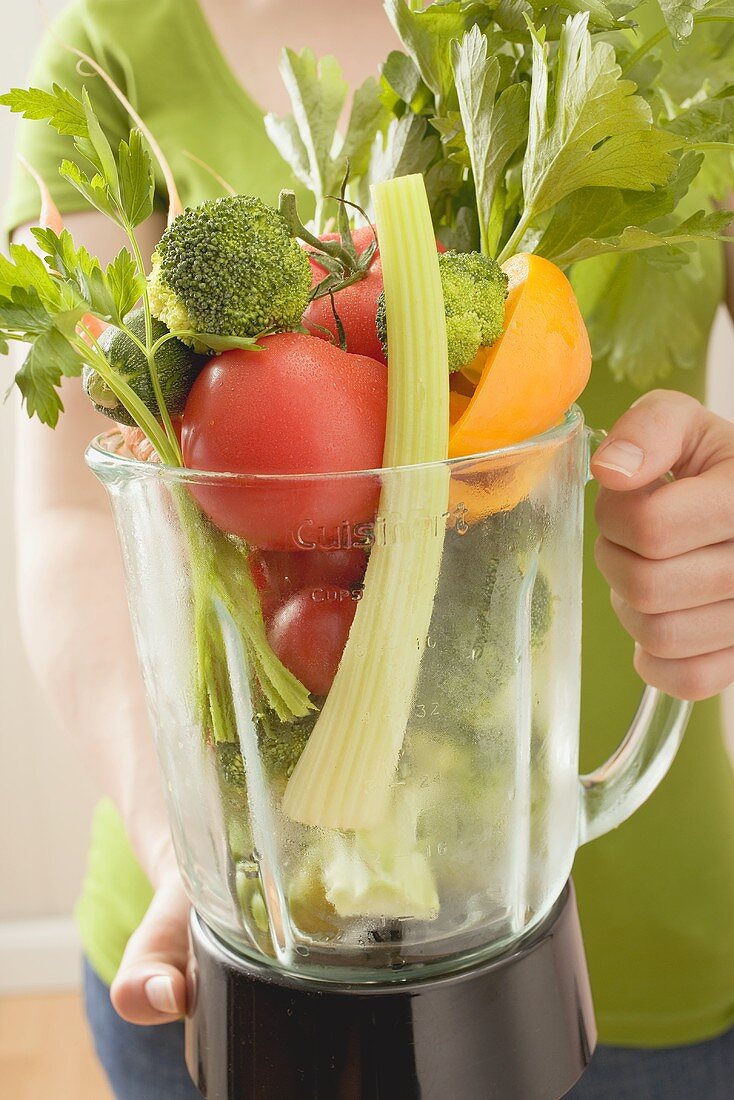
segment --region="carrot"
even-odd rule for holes
[[[39,226],[53,230],[58,236],[64,228],[62,217],[51,195],[49,188],[42,176],[27,160],[20,152],[17,157],[24,169],[31,175],[39,189],[41,200],[41,206],[39,216]]]
[[[467,399],[461,383],[452,385],[452,421],[449,438],[449,457],[464,456],[514,444],[548,430],[558,422],[584,389],[591,370],[591,351],[587,331],[570,283],[561,270],[549,261],[531,254],[518,254],[502,265],[509,278],[509,291],[506,305],[504,333],[492,347],[483,350],[464,372],[467,380],[477,383],[473,395]]]
[[[38,187],[41,200],[41,205],[39,215],[39,226],[51,229],[59,236],[64,229],[64,223],[63,218],[51,195],[50,190],[46,182],[39,172],[30,164],[22,154],[18,154],[18,159],[27,172],[31,175]],[[88,334],[95,339],[99,337],[108,325],[91,314],[85,314],[81,320],[81,329],[84,340],[88,340]]]
[[[109,325],[107,323],[90,314],[85,314],[81,320],[81,325],[83,326],[82,335],[89,343],[88,337],[92,337],[96,341]]]
[[[160,460],[151,442],[141,429],[134,426],[118,425],[118,431],[123,440],[125,450],[120,452],[127,457],[127,453],[138,461],[149,462],[159,462]]]

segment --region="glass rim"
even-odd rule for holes
[[[167,465],[159,462],[149,462],[115,452],[106,444],[113,438],[121,439],[120,426],[113,427],[95,437],[88,445],[85,452],[85,460],[93,472],[114,470],[142,476],[163,478],[187,483],[196,482],[232,484],[241,481],[251,482],[283,483],[381,476],[385,474],[447,467],[451,469],[487,460],[497,461],[540,450],[551,445],[557,445],[569,438],[584,424],[583,412],[575,403],[568,410],[561,421],[545,432],[516,443],[496,449],[427,462],[357,470],[286,473],[238,472],[211,471]]]

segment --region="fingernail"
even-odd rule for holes
[[[180,1011],[176,1003],[172,980],[168,975],[157,975],[146,980],[144,988],[147,999],[152,1008],[162,1013],[178,1015]]]
[[[627,477],[632,477],[638,472],[645,458],[645,452],[637,446],[624,440],[613,440],[601,446],[594,459],[594,465],[617,472]]]

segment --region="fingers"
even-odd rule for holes
[[[601,484],[617,491],[627,492],[654,482],[671,469],[677,472],[687,469],[698,448],[706,423],[706,412],[698,402],[686,395],[672,391],[659,390],[647,394],[628,410],[614,425],[605,441],[598,449],[591,462],[592,472]]]
[[[612,588],[612,604],[621,624],[636,641],[635,667],[645,682],[675,697],[696,701],[718,694],[734,681],[734,542],[722,543],[675,557],[661,560],[646,559],[601,537],[596,544],[597,564]]]
[[[635,609],[612,591],[612,604],[621,623],[634,640],[650,655],[658,658],[673,659],[694,657],[729,648],[734,646],[734,599],[710,604],[702,608],[652,614],[646,614]]]
[[[612,589],[631,607],[646,614],[658,614],[700,607],[712,603],[734,599],[734,541],[706,547],[679,556],[658,560],[645,558],[600,536],[596,544],[596,557],[597,565]]]
[[[596,518],[600,529],[608,539],[645,557],[658,560],[683,554],[696,549],[734,538],[734,454],[696,476],[643,489],[629,493],[622,493],[603,488],[599,492],[596,507]]]
[[[119,971],[111,989],[111,1000],[120,1017],[132,1023],[148,1025],[172,1022],[186,1011],[186,982],[185,977],[188,955],[188,918],[189,906],[180,877],[172,875],[159,886],[143,920],[129,941]]]
[[[642,398],[618,420],[592,461],[592,469],[600,485],[596,513],[601,534],[596,547],[597,564],[612,588],[612,603],[622,624],[637,642],[635,667],[647,682],[683,699],[701,699],[717,693],[734,680],[734,427],[684,394],[656,390]],[[675,474],[675,481],[661,480],[669,469]]]
[[[645,395],[618,420],[591,460],[592,472],[601,485],[618,492],[629,492],[654,483],[671,470],[678,480],[692,478],[734,460],[734,435],[730,422],[711,413],[692,397],[675,391],[657,390]]]
[[[697,701],[703,700],[720,693],[734,681],[734,647],[685,659],[667,659],[655,657],[638,646],[635,653],[634,665],[641,678],[647,683],[676,698]]]

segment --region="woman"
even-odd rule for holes
[[[573,1097],[584,1098],[727,1096],[734,1069],[734,784],[722,740],[716,693],[734,680],[734,428],[701,408],[703,372],[671,372],[664,390],[639,399],[640,393],[597,370],[584,401],[590,423],[616,426],[594,462],[600,490],[598,559],[622,625],[637,640],[636,667],[646,680],[683,697],[702,699],[683,748],[666,782],[634,820],[581,853],[575,872],[603,1045]],[[65,412],[55,433],[23,418],[18,435],[19,554],[23,621],[32,657],[88,758],[94,758],[108,797],[95,816],[89,870],[78,914],[88,959],[86,986],[88,1009],[97,1048],[120,1100],[195,1097],[183,1065],[181,1013],[185,1009],[186,903],[172,853],[131,638],[113,530],[103,495],[83,468],[80,452],[101,426],[76,381],[64,385]],[[38,56],[32,82],[78,87],[82,79],[62,42],[90,52],[127,90],[171,160],[186,205],[210,195],[213,181],[183,151],[202,159],[242,191],[273,201],[288,172],[264,134],[262,109],[284,111],[289,107],[276,68],[283,43],[337,55],[354,87],[396,46],[380,5],[335,0],[300,5],[281,0],[79,0],[64,14]],[[585,675],[584,763],[596,764],[614,749],[640,687],[629,666],[629,638],[613,619],[608,590],[589,564],[586,600],[591,648]],[[123,242],[101,216],[83,212],[78,194],[59,181],[53,191],[74,237],[106,261]],[[35,122],[21,127],[21,146],[28,159],[51,182],[68,146]],[[29,180],[19,175],[7,223],[17,239],[28,239],[39,201]],[[119,139],[129,128],[125,114],[99,80],[84,78],[109,136]],[[150,253],[164,226],[161,213],[140,229],[142,252]],[[672,466],[682,481],[665,496],[644,491]],[[709,274],[712,309],[724,288],[715,254]]]

